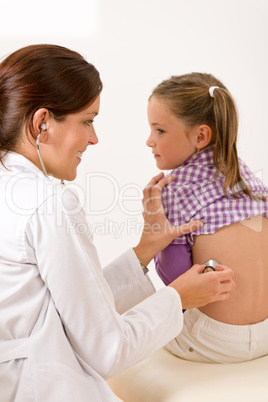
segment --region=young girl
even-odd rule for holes
[[[171,169],[175,179],[161,192],[166,215],[172,224],[179,225],[192,219],[201,219],[205,225],[200,229],[176,239],[155,257],[156,270],[166,285],[190,268],[193,263],[202,263],[210,259],[214,259],[232,268],[235,274],[236,288],[227,302],[216,302],[198,309],[187,310],[184,315],[184,327],[182,333],[166,347],[178,356],[189,360],[224,363],[244,361],[268,354],[268,243],[268,190],[262,183],[237,156],[236,144],[238,127],[238,120],[235,102],[226,87],[211,74],[192,73],[181,76],[174,76],[158,85],[149,99],[148,108],[148,118],[151,129],[147,144],[152,150],[158,168],[162,170]],[[214,275],[213,271],[204,275]]]

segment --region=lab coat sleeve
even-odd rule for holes
[[[121,314],[125,312],[155,292],[155,289],[148,275],[144,275],[139,262],[133,249],[131,248],[110,264],[103,269],[104,276],[112,290],[116,309]]]
[[[148,297],[136,306],[128,310],[126,314],[121,315],[116,311],[113,294],[110,287],[104,277],[95,248],[91,241],[91,234],[86,221],[84,212],[79,206],[76,196],[70,190],[66,190],[64,196],[58,195],[49,197],[30,219],[27,226],[26,235],[26,241],[28,245],[28,252],[31,258],[35,258],[40,274],[50,293],[65,330],[66,335],[80,363],[86,371],[91,367],[105,378],[109,377],[129,367],[163,346],[179,334],[182,327],[183,318],[180,297],[174,289],[164,288]],[[123,257],[121,261],[126,271],[130,268]],[[126,280],[131,281],[134,273],[130,269],[130,275]],[[116,263],[114,270],[120,263],[120,258]]]

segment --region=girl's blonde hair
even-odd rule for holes
[[[155,97],[166,103],[177,118],[181,120],[190,128],[199,125],[206,124],[212,129],[212,139],[210,144],[215,146],[213,157],[218,174],[223,173],[225,177],[224,186],[224,191],[227,195],[227,189],[230,188],[235,197],[241,197],[244,193],[253,198],[255,198],[246,184],[241,177],[239,165],[236,145],[238,130],[238,114],[236,105],[234,100],[230,93],[222,83],[211,74],[199,73],[192,73],[179,76],[173,76],[169,79],[162,82],[153,90],[151,97]],[[220,87],[213,90],[213,98],[209,92],[210,86],[215,86]]]

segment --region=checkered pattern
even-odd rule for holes
[[[181,236],[172,242],[176,244],[188,244],[190,248],[193,244],[193,235],[206,234],[211,234],[220,228],[231,224],[260,214],[268,217],[268,199],[264,201],[257,201],[252,199],[243,193],[242,198],[235,198],[229,188],[225,197],[223,189],[224,177],[222,173],[215,179],[216,169],[213,162],[213,155],[214,147],[210,147],[202,152],[194,155],[179,167],[170,173],[175,176],[174,181],[163,189],[162,194],[162,200],[165,211],[167,217],[173,225],[181,225],[192,220],[202,220],[204,224],[202,228],[190,234]],[[240,171],[242,177],[252,191],[254,195],[261,194],[268,197],[268,188],[263,185],[261,181],[251,172],[244,162],[239,159]],[[237,186],[235,190],[238,192],[240,188]]]

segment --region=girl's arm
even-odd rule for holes
[[[191,248],[186,244],[176,244],[172,243],[159,253],[156,256],[154,260],[157,273],[166,285],[168,285],[172,282],[179,276],[186,272],[186,271],[192,267],[192,259]]]

